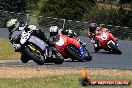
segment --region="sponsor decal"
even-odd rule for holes
[[[90,77],[90,74],[83,69],[82,70],[82,76],[83,77],[79,78],[79,81],[82,86],[95,85],[130,85],[131,83],[131,81],[129,80],[104,80],[106,79],[102,80],[103,79],[99,80],[100,79],[96,80],[92,80]]]

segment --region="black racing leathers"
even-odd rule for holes
[[[45,35],[44,32],[43,32],[39,29],[40,30],[35,30],[33,31],[34,35],[42,40],[48,44],[49,46],[54,47],[56,45],[48,39]]]

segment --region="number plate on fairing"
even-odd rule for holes
[[[64,40],[60,35],[59,41],[55,43],[57,44],[56,45],[60,46],[64,45]]]
[[[104,33],[99,37],[103,40],[107,40],[107,35]]]

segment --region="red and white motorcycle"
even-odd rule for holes
[[[102,30],[99,30],[99,32],[95,37],[96,39],[99,43],[101,47],[102,48],[107,51],[117,54],[121,54],[122,53],[118,47],[117,37],[116,39],[111,33],[104,29],[100,29]]]

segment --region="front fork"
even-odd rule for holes
[[[110,35],[111,38],[115,43],[118,48],[118,38],[115,38],[111,33]]]
[[[88,51],[85,49],[86,47],[85,48],[82,46],[81,46],[78,48],[81,55],[82,56],[84,56]]]

